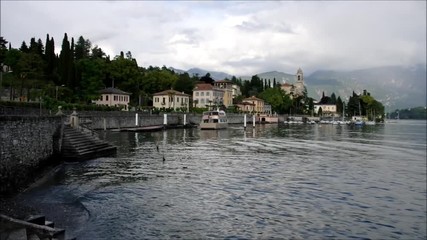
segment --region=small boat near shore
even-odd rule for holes
[[[200,125],[200,129],[203,130],[209,130],[226,129],[228,126],[228,120],[225,111],[219,110],[212,110],[214,111],[209,111],[203,112],[202,119]]]

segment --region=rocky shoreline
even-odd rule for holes
[[[0,198],[0,214],[3,214],[13,218],[19,219],[23,220],[28,218],[29,216],[34,215],[40,214],[41,213],[34,208],[25,204],[16,202],[13,197],[11,198]]]

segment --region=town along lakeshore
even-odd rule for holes
[[[242,126],[231,126],[227,129],[216,131],[202,131],[196,128],[186,129],[171,129],[155,132],[124,132],[98,131],[99,137],[118,146],[117,156],[96,159],[75,164],[64,164],[46,181],[16,197],[17,202],[30,203],[78,239],[155,239],[176,238],[191,239],[226,238],[265,239],[269,238],[322,239],[336,238],[341,239],[357,238],[366,239],[426,239],[426,121],[402,121],[397,123],[371,126],[325,125],[287,125],[281,124],[248,126],[245,131]]]

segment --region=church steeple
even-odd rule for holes
[[[300,67],[297,71],[297,75],[296,73],[297,78],[297,82],[301,82],[303,83],[304,81],[303,72],[301,68]]]

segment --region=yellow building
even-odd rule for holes
[[[233,104],[233,84],[231,81],[223,80],[217,80],[219,81],[215,81],[214,86],[224,91],[223,98],[223,105],[226,107],[232,106]]]
[[[101,95],[99,99],[94,101],[93,102],[98,105],[102,105],[118,107],[122,107],[122,110],[128,111],[129,109],[130,93],[125,92],[119,89],[110,87],[110,88],[103,89],[99,91]]]
[[[183,93],[185,92],[180,92],[171,89],[153,94],[153,107],[158,109],[165,108],[172,108],[175,112],[177,109],[184,108],[186,112],[187,111],[189,110],[189,101],[190,95]]]
[[[237,105],[240,110],[241,111],[251,113],[264,113],[264,100],[254,97],[256,96],[252,96],[248,98],[242,100],[242,103],[237,104]]]

